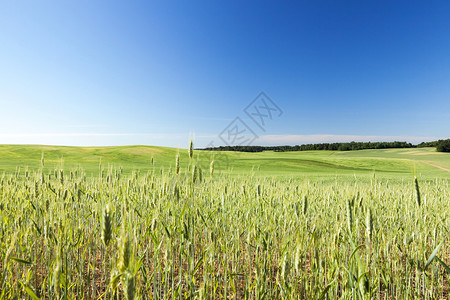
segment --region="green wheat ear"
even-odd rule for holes
[[[57,250],[56,258],[56,262],[55,266],[53,270],[53,283],[56,294],[58,299],[60,299],[61,295],[61,273],[62,265],[61,267],[62,255],[62,250],[61,245],[58,245]]]
[[[421,206],[421,197],[419,187],[418,180],[416,176],[414,178],[415,185],[416,195],[417,202],[419,207]]]
[[[125,277],[124,280],[125,298],[128,300],[134,300],[135,296],[135,275],[129,272],[126,272],[124,276]]]
[[[200,183],[204,182],[203,181],[203,175],[202,170],[199,166],[198,171],[198,178]]]
[[[213,159],[210,164],[210,176],[212,179],[214,172],[214,163],[215,165],[214,159]]]
[[[62,169],[61,168],[59,172],[60,182],[62,184],[64,184],[64,170]]]
[[[123,273],[124,272],[129,269],[130,262],[131,258],[131,247],[128,235],[123,228],[122,233],[120,239],[119,252],[119,256],[118,267],[119,271]]]
[[[179,154],[177,154],[176,159],[176,164],[175,171],[176,175],[179,175],[180,167],[180,158]]]
[[[352,231],[353,224],[352,207],[351,202],[349,199],[347,202],[347,225],[350,232]]]
[[[192,140],[190,140],[189,145],[188,152],[190,160],[191,158],[192,160],[193,154],[193,144]]]
[[[304,196],[303,210],[303,214],[306,215],[308,206],[308,203],[307,196]]]
[[[192,175],[192,182],[195,183],[197,179],[198,171],[198,169],[196,165],[193,166]]]
[[[109,204],[105,207],[103,214],[103,225],[102,236],[102,240],[105,246],[108,246],[112,236],[112,224],[110,215],[110,211]]]

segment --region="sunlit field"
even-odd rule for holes
[[[414,298],[447,299],[449,294],[450,249],[448,242],[450,223],[450,185],[444,171],[425,165],[416,167],[417,183],[409,166],[404,173],[348,170],[308,173],[305,169],[314,169],[310,162],[291,174],[272,176],[256,158],[275,157],[279,153],[246,154],[239,159],[254,159],[254,165],[237,171],[220,169],[218,157],[204,152],[171,149],[163,165],[161,159],[148,157],[148,167],[134,170],[97,161],[95,171],[91,164],[68,167],[65,159],[60,159],[53,165],[44,156],[34,161],[31,168],[22,167],[3,171],[0,188],[0,272],[1,299],[227,299],[405,299]],[[357,164],[329,158],[328,162],[348,166]],[[280,157],[296,154],[284,153]]]

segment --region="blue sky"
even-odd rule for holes
[[[306,2],[254,1],[144,1],[2,1],[0,8],[0,143],[23,143],[69,145],[113,145],[140,144],[185,147],[190,137],[194,137],[196,146],[205,146],[212,141],[217,145],[225,143],[217,136],[238,116],[258,137],[253,144],[273,145],[360,140],[405,140],[413,142],[450,137],[450,1],[310,1]],[[267,121],[263,131],[242,111],[263,90],[284,113]]]

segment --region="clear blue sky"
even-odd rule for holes
[[[253,144],[295,144],[320,141],[371,140],[401,139],[414,142],[450,136],[450,1],[309,1],[305,2],[255,1],[141,1],[2,1],[0,7],[0,143],[24,143],[82,145],[108,145],[141,144],[185,147],[190,136],[194,136],[196,146],[204,146],[212,140],[223,144],[217,137],[235,117],[239,117],[260,137]],[[282,109],[283,114],[266,123],[265,133],[242,111],[262,90]]]

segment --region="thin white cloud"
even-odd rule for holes
[[[18,133],[20,134],[0,134],[0,138],[23,138],[54,137],[73,137],[84,136],[88,137],[93,136],[116,136],[120,134],[109,134],[89,133],[40,133],[24,134]]]
[[[117,137],[124,136],[136,136],[157,137],[168,137],[166,136],[174,137],[178,137],[176,136],[182,137],[186,135],[180,134],[168,134],[156,133],[158,134],[152,133],[33,133],[31,134],[0,134],[0,138],[25,138],[29,137],[33,138],[40,137],[110,137],[119,136]]]
[[[24,133],[14,134],[4,134],[0,133],[0,138],[10,138],[43,137],[99,137],[130,136],[134,136],[157,137],[169,137],[173,138],[178,137],[186,137],[186,134],[161,133],[34,133],[28,134],[30,133],[22,134]],[[199,137],[207,138],[210,137],[214,137],[217,135],[206,134],[196,135]]]
[[[185,134],[142,133],[79,133],[74,132],[64,133],[50,133],[0,133],[0,144],[30,144],[53,145],[78,146],[104,146],[127,145],[136,145],[141,144],[164,146],[176,145],[177,141],[187,139]]]
[[[152,145],[174,147],[186,147],[191,136],[187,133],[183,134],[175,133],[105,133],[94,132],[92,133],[74,132],[47,133],[0,133],[0,144],[30,144],[53,145],[80,146],[105,146],[128,145]],[[215,137],[215,135],[207,134],[196,134],[194,140],[210,139]]]
[[[288,145],[305,144],[324,143],[345,142],[349,142],[353,141],[358,142],[375,142],[404,141],[412,143],[417,143],[442,139],[444,137],[430,137],[408,136],[380,136],[348,135],[316,134],[318,135],[264,135],[259,137],[254,144],[275,145]]]
[[[0,144],[35,144],[58,145],[85,146],[102,146],[125,145],[133,145],[142,144],[175,147],[182,147],[186,146],[190,138],[194,138],[194,143],[199,147],[206,147],[212,140],[214,145],[218,146],[223,144],[216,135],[210,134],[193,134],[161,133],[82,133],[75,133],[0,133]],[[353,141],[358,142],[403,141],[410,142],[414,144],[422,142],[448,138],[449,137],[397,136],[379,136],[347,135],[318,134],[314,135],[263,135],[254,141],[252,145],[292,145],[341,142],[349,142]]]
[[[84,130],[89,129],[93,129],[106,128],[110,127],[109,125],[105,124],[79,124],[75,125],[76,124],[72,125],[66,125],[63,127],[70,128],[83,128]]]

